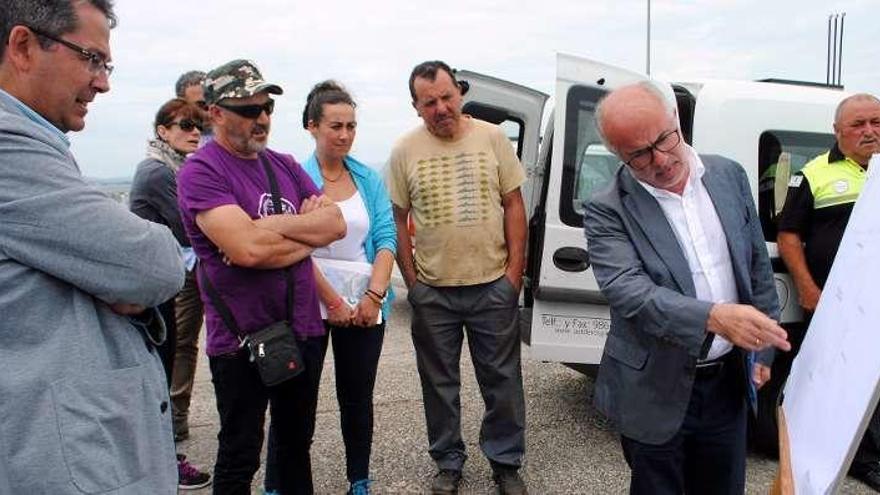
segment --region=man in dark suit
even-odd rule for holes
[[[776,324],[779,308],[769,261],[745,171],[736,163],[718,156],[700,156],[682,140],[675,107],[657,86],[646,82],[614,90],[601,102],[596,112],[597,126],[608,148],[624,162],[609,186],[587,203],[584,223],[593,271],[611,310],[612,321],[595,388],[595,405],[619,426],[624,454],[631,469],[631,494],[744,493],[747,397],[769,379],[774,347],[789,350],[786,332]],[[752,363],[755,351],[759,351],[757,363]]]

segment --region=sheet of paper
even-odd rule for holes
[[[372,265],[366,262],[346,261],[313,257],[313,262],[317,264],[323,275],[340,296],[352,307],[356,306],[367,289],[372,271]],[[326,318],[326,309],[322,302],[321,307],[322,318]],[[380,310],[376,324],[382,323],[382,315]]]
[[[869,178],[854,209],[819,304],[799,354],[795,360],[785,388],[784,410],[788,426],[795,491],[799,494],[818,494],[835,493],[849,465],[877,401],[880,378],[880,236],[880,182],[877,178],[880,156],[875,156],[869,168]]]

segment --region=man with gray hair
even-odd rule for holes
[[[880,152],[880,100],[873,95],[861,93],[844,98],[837,107],[833,126],[836,142],[829,151],[813,159],[791,178],[785,204],[778,221],[778,245],[780,253],[798,290],[800,304],[804,310],[807,326],[815,310],[855,203],[867,178],[867,168],[872,155]],[[874,490],[880,492],[880,413],[875,411],[852,462],[850,474],[866,483]]]
[[[597,127],[608,147],[624,162],[607,188],[596,194],[585,206],[584,226],[594,274],[611,310],[611,324],[594,390],[595,406],[618,425],[625,457],[631,469],[630,494],[744,493],[747,397],[754,400],[754,385],[761,386],[769,379],[774,347],[789,350],[785,331],[776,324],[779,308],[770,264],[746,173],[739,164],[719,156],[698,154],[683,141],[675,107],[654,84],[647,82],[619,88],[605,97],[597,110]],[[763,351],[753,367],[754,351]]]
[[[186,72],[179,77],[175,85],[175,92],[177,97],[196,104],[205,110],[206,107],[204,96],[203,83],[207,73],[197,70],[192,70]]]
[[[109,39],[115,18],[110,0],[6,0],[0,12],[0,216],[0,395],[2,438],[0,445],[0,493],[85,493],[168,494],[177,492],[177,475],[166,380],[154,346],[164,340],[164,326],[155,310],[144,310],[172,297],[183,285],[183,265],[175,239],[168,228],[141,219],[85,181],[70,151],[67,133],[83,130],[88,107],[98,93],[107,93],[112,69]]]
[[[175,92],[177,97],[195,104],[202,110],[208,110],[204,95],[204,84],[206,73],[198,70],[192,70],[186,72],[179,77],[175,85]],[[213,132],[210,120],[206,116],[203,123],[204,127],[201,134],[200,147],[213,138]],[[183,358],[185,363],[192,362],[193,370],[195,361],[189,357],[194,346],[184,341],[183,345],[185,354]],[[184,325],[202,315],[200,308],[197,316],[194,311],[185,311],[183,315]],[[184,400],[180,394],[171,393],[175,401],[175,405]],[[184,290],[184,294],[193,294],[189,281]],[[172,388],[179,390],[182,383]],[[175,416],[177,426],[180,416]],[[188,303],[186,307],[192,307]],[[184,370],[185,377],[187,372]]]

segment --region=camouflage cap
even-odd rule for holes
[[[214,104],[225,98],[246,98],[264,91],[277,95],[284,94],[280,86],[264,81],[260,72],[253,62],[241,59],[236,59],[212,70],[207,74],[203,84],[206,104]]]

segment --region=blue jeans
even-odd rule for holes
[[[275,444],[279,492],[287,494],[312,494],[313,490],[309,450],[314,432],[319,383],[327,341],[327,336],[298,341],[306,369],[296,377],[273,387],[264,386],[246,350],[231,354],[209,357],[220,422],[218,453],[214,469],[213,494],[250,494],[252,478],[259,467],[267,403],[271,407]]]

